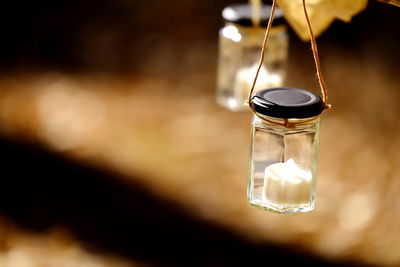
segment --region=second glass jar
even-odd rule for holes
[[[223,11],[222,15],[225,21],[225,26],[220,30],[218,72],[217,81],[217,102],[221,105],[233,111],[239,111],[247,109],[246,101],[257,70],[262,45],[271,7],[268,5],[263,5],[261,9],[262,16],[260,22],[260,26],[254,26],[252,22],[252,9],[251,5],[245,4],[237,4],[226,7]],[[285,76],[288,51],[288,39],[287,28],[281,11],[278,7],[276,11],[275,17],[268,41],[268,44],[265,56],[265,62],[260,71],[255,90],[282,86]]]

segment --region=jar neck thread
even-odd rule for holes
[[[320,115],[316,116],[308,118],[277,118],[266,116],[256,112],[256,116],[266,123],[273,125],[282,126],[286,128],[291,128],[293,129],[299,126],[306,125],[314,122],[320,117],[318,116]]]

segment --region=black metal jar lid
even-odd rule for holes
[[[312,92],[306,90],[294,88],[281,87],[281,88],[264,89],[257,92],[253,97],[250,104],[253,110],[260,114],[271,117],[288,119],[289,118],[310,118],[319,115],[324,109],[324,104],[320,96]]]
[[[253,26],[252,17],[252,6],[248,4],[233,4],[224,8],[222,12],[222,16],[225,21],[234,23],[243,26]],[[261,18],[260,19],[260,26],[266,27],[268,23],[270,14],[271,6],[263,4],[261,7],[260,14]],[[276,8],[275,15],[273,23],[274,27],[285,23],[285,22],[281,9]]]

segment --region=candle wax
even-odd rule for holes
[[[309,204],[311,200],[312,188],[313,190],[312,181],[312,171],[300,168],[291,158],[289,160],[283,163],[277,163],[269,165],[265,170],[263,191],[262,194],[263,200],[272,204],[285,206],[288,205],[296,205]]]

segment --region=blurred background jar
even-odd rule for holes
[[[252,19],[253,13],[251,4],[234,4],[223,9],[222,16],[225,22],[225,26],[220,31],[219,36],[219,55],[217,85],[217,102],[221,105],[233,111],[241,111],[247,109],[246,101],[257,70],[262,45],[266,27],[268,23],[271,5],[262,5],[260,11],[260,21],[259,26],[255,26]],[[261,68],[255,89],[256,91],[261,89],[282,86],[284,81],[286,69],[286,64],[288,52],[288,37],[287,28],[281,10],[277,8],[269,37],[268,44],[265,55],[265,62]]]

